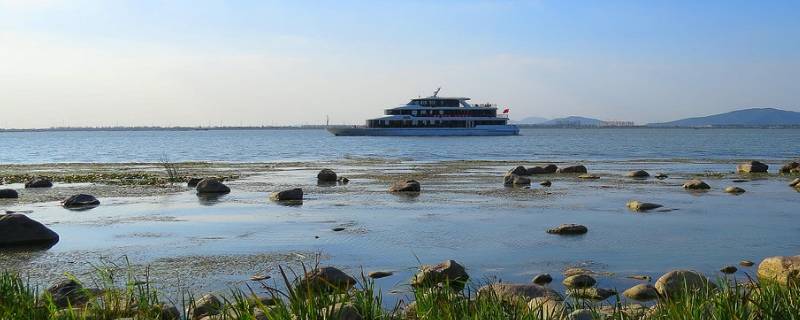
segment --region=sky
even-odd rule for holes
[[[328,116],[331,123],[361,124],[365,119],[382,115],[383,109],[400,106],[412,98],[429,95],[440,86],[441,95],[471,97],[474,102],[490,102],[510,107],[512,120],[532,116],[551,118],[573,115],[648,123],[723,112],[750,107],[775,107],[800,112],[800,1],[548,1],[296,1],[0,0],[0,128],[41,128],[57,126],[186,126],[323,124]]]

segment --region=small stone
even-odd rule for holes
[[[250,280],[253,281],[262,281],[267,280],[271,278],[271,276],[267,275],[262,275],[258,274],[250,277]]]
[[[350,178],[344,177],[339,177],[338,180],[339,183],[342,184],[348,184],[350,180],[348,179]]]
[[[646,275],[632,275],[630,276],[625,277],[628,278],[637,280],[648,281],[652,280],[651,279],[651,277]]]
[[[745,192],[745,189],[738,187],[733,186],[729,186],[724,189],[724,192],[732,194],[740,194]]]
[[[518,185],[516,186],[523,185],[530,185],[531,183],[531,179],[526,177],[513,174],[507,174],[504,178],[504,185]]]
[[[335,232],[343,231],[346,229],[343,227],[336,227],[331,230]]]
[[[373,279],[378,279],[388,277],[393,275],[393,272],[389,271],[373,271],[368,274],[368,278],[369,277]]]
[[[647,171],[641,170],[635,170],[637,171],[632,171],[626,174],[627,177],[636,178],[646,178],[650,176],[650,175]]]
[[[545,180],[541,182],[540,181],[540,185],[545,187],[549,187],[552,186],[552,182],[549,180]]]
[[[738,271],[738,270],[735,266],[729,265],[730,266],[726,266],[720,269],[721,272],[727,274],[732,274]]]
[[[668,178],[668,175],[663,173],[659,173],[654,176],[657,179],[662,180]]]
[[[523,166],[518,166],[513,169],[507,172],[510,174],[521,176],[528,175],[526,168]]]
[[[597,282],[594,278],[588,275],[583,274],[576,275],[570,276],[564,279],[561,283],[566,287],[572,289],[582,289],[591,287]]]
[[[623,296],[627,297],[627,298],[643,302],[654,300],[658,298],[658,293],[656,289],[653,285],[647,284],[638,284],[628,289],[623,292]]]
[[[12,189],[0,189],[0,199],[14,199],[19,197],[18,193],[16,190]]]
[[[789,186],[795,187],[799,187],[800,185],[800,178],[796,178],[790,182]]]
[[[628,202],[627,205],[628,208],[633,211],[646,211],[662,207],[662,205],[653,203],[641,202],[633,200]]]
[[[683,188],[691,190],[706,190],[711,189],[709,185],[703,181],[698,179],[694,179],[688,181],[683,184]]]
[[[574,224],[562,224],[557,227],[547,230],[547,233],[555,234],[568,235],[573,235],[584,234],[588,232],[588,228],[582,225]]]
[[[754,262],[747,260],[743,260],[739,262],[739,265],[745,267],[750,267],[754,266]]]
[[[599,301],[605,300],[617,294],[616,290],[610,289],[591,287],[586,288],[568,290],[569,294],[574,297]]]
[[[579,174],[578,178],[583,179],[588,179],[592,180],[596,179],[600,179],[600,177],[596,175],[584,174],[580,175]]]
[[[532,279],[532,282],[538,285],[546,285],[552,282],[553,280],[552,276],[551,275],[547,273],[543,273],[536,276]]]
[[[470,276],[466,272],[465,268],[454,260],[447,260],[437,265],[428,265],[422,266],[419,272],[412,278],[411,285],[416,288],[423,287],[431,287],[447,283],[454,289],[459,290],[463,289]]]

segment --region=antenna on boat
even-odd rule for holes
[[[438,94],[441,89],[441,87],[438,87],[434,92],[433,96],[431,97],[435,97],[434,98],[438,96]]]

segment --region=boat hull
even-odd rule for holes
[[[518,127],[511,125],[490,125],[485,126],[478,126],[471,128],[378,128],[356,127],[332,127],[326,128],[329,132],[337,136],[501,136],[518,135],[519,131]]]

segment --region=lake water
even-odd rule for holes
[[[461,160],[530,160],[553,161],[649,159],[730,159],[753,158],[768,160],[779,160],[797,157],[800,152],[800,129],[522,129],[520,136],[498,137],[336,137],[323,130],[246,130],[172,131],[0,132],[0,163],[105,162],[158,162],[165,154],[173,161],[269,162],[278,161],[325,161],[353,157],[400,159],[418,161]]]
[[[154,277],[165,283],[179,282],[198,290],[220,290],[245,284],[252,273],[276,274],[276,265],[310,261],[319,253],[322,263],[339,266],[352,273],[375,270],[394,270],[397,275],[377,281],[389,304],[407,297],[407,282],[419,263],[434,263],[450,258],[464,263],[475,280],[498,278],[513,282],[528,282],[536,273],[549,272],[558,282],[565,267],[582,266],[606,274],[598,276],[599,285],[622,290],[639,282],[624,277],[635,273],[656,277],[673,268],[690,268],[720,277],[719,268],[746,259],[757,262],[767,256],[800,254],[799,193],[786,185],[791,178],[773,173],[784,161],[800,156],[800,130],[724,129],[524,129],[521,136],[448,138],[334,137],[321,130],[304,130],[0,133],[0,164],[68,162],[158,162],[165,153],[174,161],[258,162],[249,168],[271,168],[228,183],[233,192],[217,199],[200,198],[190,189],[158,196],[101,198],[102,206],[83,212],[66,211],[55,202],[26,203],[0,200],[0,210],[30,210],[29,216],[44,223],[62,236],[59,243],[45,252],[0,254],[0,266],[24,270],[49,279],[67,272],[85,272],[89,263],[108,258],[118,263],[123,255],[136,264],[152,264]],[[601,179],[586,181],[567,175],[536,176],[532,188],[504,188],[501,175],[516,164],[530,165],[540,161],[586,164]],[[412,174],[422,182],[423,192],[417,197],[396,196],[385,191],[389,180]],[[266,200],[268,192],[302,186],[307,200],[300,206],[286,206]],[[733,173],[736,163],[744,159],[757,159],[768,163],[773,174],[752,176]],[[330,167],[351,179],[350,185],[317,186],[315,176],[320,167]],[[580,223],[590,227],[587,235],[568,237],[549,235],[544,230],[562,223]],[[624,203],[632,199],[663,204],[667,210],[644,213],[629,212]],[[687,192],[680,186],[685,180],[699,175],[713,187],[709,192]],[[669,173],[668,180],[624,178],[625,172],[635,169]],[[748,191],[738,196],[723,193],[722,189],[735,184]],[[82,191],[85,185],[61,185],[53,189]],[[548,189],[535,183],[545,178],[554,182]],[[23,196],[52,190],[21,190]],[[738,276],[754,273],[754,269],[742,268]],[[283,162],[266,166],[260,162]]]

